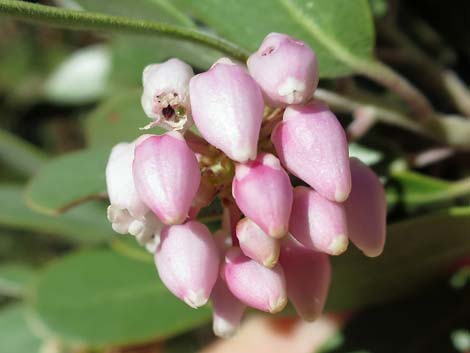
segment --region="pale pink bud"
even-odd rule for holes
[[[190,82],[190,93],[193,117],[196,125],[202,136],[211,144],[221,150],[230,158],[236,161],[241,162],[256,158],[258,138],[264,111],[264,104],[261,91],[257,84],[241,66],[225,61],[217,61],[209,71],[194,76]]]
[[[267,312],[274,313],[281,312],[287,303],[284,272],[279,264],[272,268],[268,268],[245,256],[239,248],[233,248],[227,252],[223,270],[226,283],[233,295],[248,306]]]
[[[129,214],[130,218],[142,218],[149,210],[139,196],[135,187],[133,176],[132,167],[134,156],[135,142],[130,143],[120,143],[113,147],[106,168],[106,176],[107,190],[110,202],[113,207],[111,211],[111,218],[124,222],[125,214],[118,214],[118,210],[127,210]]]
[[[308,249],[293,241],[288,241],[283,244],[281,251],[280,261],[285,273],[288,298],[291,302],[300,316],[307,321],[313,321],[321,314],[327,297],[331,278],[331,266],[329,260],[328,255]]]
[[[351,157],[352,190],[348,199],[344,204],[346,212],[348,224],[348,233],[349,237],[354,244],[368,256],[373,257],[380,255],[384,247],[386,236],[386,215],[387,211],[385,191],[380,181],[375,173],[368,167],[359,160]]]
[[[294,199],[290,221],[289,231],[297,240],[307,248],[333,255],[338,255],[342,253],[347,249],[348,243],[346,214],[343,205],[326,199],[317,192],[307,187],[299,186],[294,189]]]
[[[265,38],[259,49],[249,57],[247,63],[248,69],[251,75],[260,86],[263,91],[265,99],[268,105],[275,107],[284,107],[291,104],[299,104],[304,103],[311,98],[319,80],[317,59],[315,54],[311,48],[305,43],[295,39],[287,35],[278,33],[270,33]]]
[[[307,183],[325,197],[333,201],[342,202],[346,200],[351,190],[351,179],[348,152],[348,146],[344,130],[333,113],[321,103],[314,102],[304,106],[290,106],[285,110],[283,121],[276,126],[271,138],[281,162],[289,171]]]
[[[229,338],[234,334],[239,326],[245,310],[246,306],[236,298],[233,295],[228,288],[224,280],[219,277],[211,293],[211,299],[213,311],[213,330],[216,335],[223,338]]]
[[[273,154],[260,154],[256,160],[243,164],[237,165],[235,177],[232,186],[232,192],[238,206],[244,214],[255,222],[264,232],[273,237],[280,238],[287,234],[289,220],[289,216],[291,211],[293,194],[292,187],[288,176],[281,166],[279,161]]]
[[[188,65],[180,60],[173,58],[163,63],[148,65],[143,72],[143,94],[141,100],[142,106],[147,116],[153,119],[153,123],[149,124],[146,128],[150,128],[156,125],[160,126],[168,130],[185,130],[192,124],[191,111],[189,96],[189,82],[194,74],[192,68]]]
[[[147,137],[136,146],[133,168],[134,181],[140,197],[145,203],[160,219],[164,223],[169,225],[182,223],[187,218],[189,209],[198,189],[201,177],[197,160],[194,153],[187,145],[181,134],[177,132],[169,132],[163,135]]]
[[[176,296],[194,308],[200,307],[206,303],[210,295],[212,289],[217,279],[219,271],[219,253],[215,242],[206,226],[196,221],[188,221],[187,223],[180,225],[167,226],[162,230],[160,243],[157,248],[155,255],[155,262],[160,278],[169,290]]]
[[[244,254],[259,263],[267,267],[271,267],[275,266],[278,260],[280,248],[280,244],[279,240],[273,238],[265,233],[258,225],[248,218],[245,218],[237,223],[236,234],[239,241],[239,245]]]

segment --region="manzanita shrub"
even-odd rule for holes
[[[218,59],[208,71],[195,75],[189,65],[175,58],[147,66],[143,72],[142,107],[152,122],[142,129],[160,126],[169,131],[160,135],[143,134],[134,141],[120,143],[113,148],[107,164],[106,177],[110,202],[108,218],[117,233],[132,235],[153,254],[159,277],[172,293],[192,308],[202,307],[210,300],[213,306],[213,330],[217,336],[228,337],[235,332],[247,306],[270,313],[282,312],[289,299],[303,320],[314,321],[321,313],[327,297],[331,276],[329,256],[338,256],[346,251],[350,240],[368,256],[379,256],[384,248],[386,228],[386,199],[382,184],[372,170],[357,159],[349,158],[346,134],[336,117],[326,105],[313,99],[320,69],[314,51],[305,43],[285,34],[271,33],[248,59],[246,67],[227,58]],[[197,220],[198,213],[216,198],[223,204],[223,227],[212,235],[207,227]]]
[[[470,192],[470,111],[468,25],[469,2],[369,0],[0,0],[0,353],[36,353],[317,352],[470,352],[469,314]]]

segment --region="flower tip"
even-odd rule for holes
[[[287,235],[288,231],[288,226],[284,225],[274,228],[272,228],[270,229],[268,234],[272,237],[276,239],[280,239]]]
[[[302,319],[307,322],[313,322],[317,320],[320,315],[320,313],[316,312],[303,312],[301,313],[300,314]]]
[[[208,297],[204,295],[205,294],[201,291],[197,291],[197,292],[190,290],[186,296],[183,299],[186,304],[195,309],[196,309],[206,304],[208,300]]]
[[[182,214],[180,215],[168,216],[163,219],[162,220],[163,223],[167,225],[178,225],[184,223],[187,217],[187,216]]]
[[[273,254],[263,261],[263,264],[265,267],[272,268],[278,263],[279,256],[279,252]]]
[[[288,301],[286,296],[283,296],[279,298],[274,302],[271,302],[269,306],[269,313],[273,314],[281,312],[286,306]]]
[[[231,338],[235,333],[237,329],[238,328],[231,323],[221,317],[218,317],[213,319],[213,331],[216,336],[224,339]]]
[[[330,255],[339,255],[343,253],[347,250],[349,243],[348,237],[345,237],[347,236],[341,234],[341,235],[336,236],[334,240],[331,243],[328,249]]]
[[[376,249],[363,249],[362,251],[364,255],[368,257],[373,258],[377,257],[381,255],[383,251],[383,246],[382,248]]]
[[[336,190],[335,195],[335,201],[339,203],[341,203],[347,200],[349,196],[349,192],[346,192],[342,190]]]

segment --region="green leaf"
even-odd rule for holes
[[[85,133],[89,147],[108,147],[109,149],[118,143],[132,141],[144,133],[138,129],[148,124],[151,120],[146,117],[140,103],[141,90],[131,90],[127,91],[122,91],[106,100],[96,109],[89,114],[85,122]],[[162,133],[163,129],[154,128],[150,132],[154,134]]]
[[[399,171],[393,173],[387,185],[387,197],[388,207],[392,208],[399,205],[404,207],[407,210],[411,210],[417,207],[427,205],[433,203],[439,203],[451,200],[464,195],[470,195],[470,177],[458,182],[449,182],[410,171]]]
[[[40,339],[34,335],[27,322],[24,309],[19,303],[14,305],[11,305],[5,308],[0,311],[0,353],[39,353],[42,343]]]
[[[54,103],[63,104],[83,104],[92,102],[98,99],[105,94],[107,86],[108,78],[111,67],[111,57],[109,49],[105,46],[101,45],[95,45],[77,50],[64,60],[55,70],[46,81],[44,88],[44,94],[46,99]]]
[[[177,0],[176,5],[190,13],[213,29],[220,35],[250,51],[256,50],[265,36],[271,32],[277,32],[286,33],[296,38],[306,41],[315,51],[318,57],[321,77],[327,77],[343,76],[355,72],[357,67],[371,60],[374,42],[374,32],[371,13],[367,0],[260,0],[256,1],[248,0],[229,0],[225,1],[211,0],[201,1]]]
[[[28,286],[32,279],[34,274],[33,270],[31,267],[24,264],[14,263],[9,263],[7,264],[0,265],[0,294],[15,297],[23,297],[26,291]]]
[[[58,236],[63,236],[70,240],[80,243],[90,243],[94,244],[109,240],[115,235],[110,226],[106,218],[106,211],[103,204],[96,202],[90,202],[76,207],[62,215],[58,216],[54,216],[46,215],[35,212],[27,207],[22,196],[23,192],[23,187],[16,185],[0,185],[0,223],[3,226],[16,229],[27,230],[34,232],[50,234]]]
[[[58,337],[68,343],[92,346],[121,345],[160,339],[175,335],[207,322],[210,317],[210,311],[206,308],[195,310],[190,308],[173,296],[158,278],[154,265],[127,258],[108,250],[94,250],[80,253],[65,257],[48,267],[38,280],[32,305],[39,321],[50,335]]]
[[[56,215],[61,213],[73,206],[86,200],[105,195],[106,191],[105,180],[105,167],[110,151],[108,147],[104,148],[90,149],[82,150],[57,157],[44,164],[37,174],[31,180],[25,194],[27,204],[37,211],[47,214]]]
[[[142,83],[142,72],[147,65],[164,61],[172,57],[176,57],[201,70],[206,70],[219,58],[224,55],[216,51],[207,48],[203,49],[193,43],[180,41],[170,38],[155,38],[132,35],[122,35],[115,37],[111,43],[111,47],[113,54],[113,66],[111,74],[111,79],[114,84],[112,88],[119,92],[123,85],[133,87],[141,87]]]
[[[46,160],[46,155],[36,147],[5,130],[0,129],[0,165],[9,167],[24,176],[32,176]]]
[[[365,164],[370,166],[375,164],[381,161],[384,157],[383,153],[377,150],[374,150],[370,148],[360,145],[356,143],[349,143],[349,157],[355,157],[361,160]]]
[[[113,64],[111,78],[120,89],[121,84],[136,85],[141,83],[142,71],[146,65],[165,60],[171,57],[177,57],[201,69],[207,69],[221,54],[214,50],[209,49],[197,44],[171,38],[155,38],[127,35],[116,36],[112,42]],[[124,16],[129,18],[142,19],[174,24],[185,27],[196,27],[191,19],[174,7],[172,1],[164,0],[140,0],[136,2],[131,2],[124,0],[109,0],[105,1],[83,0],[76,1],[86,10]]]
[[[326,309],[337,311],[355,309],[382,303],[412,292],[426,285],[433,279],[443,273],[452,262],[470,253],[470,207],[464,208],[454,208],[394,224],[388,227],[386,245],[383,254],[376,258],[368,258],[355,249],[350,248],[345,255],[332,258],[333,268],[333,278]]]

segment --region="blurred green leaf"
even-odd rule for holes
[[[390,225],[387,230],[387,240],[384,252],[379,258],[368,258],[355,249],[349,249],[346,255],[332,258],[333,268],[332,284],[327,304],[327,309],[336,311],[356,309],[388,301],[417,290],[442,273],[452,262],[470,253],[470,207],[454,208]]]
[[[38,319],[50,335],[58,337],[68,343],[83,344],[89,346],[121,345],[142,342],[172,336],[207,322],[210,318],[210,311],[206,308],[195,310],[190,308],[173,296],[158,278],[154,265],[127,258],[108,250],[94,250],[80,253],[65,257],[49,266],[38,280],[32,305]]]
[[[450,285],[455,289],[462,289],[466,287],[464,286],[470,285],[470,265],[465,265],[457,270],[452,276],[450,280]]]
[[[106,218],[106,211],[103,204],[96,202],[90,202],[76,207],[62,215],[58,216],[51,216],[38,213],[28,208],[24,202],[23,195],[23,187],[16,185],[0,185],[0,221],[0,225],[16,229],[28,230],[35,232],[50,234],[67,237],[67,239],[80,243],[98,243],[112,239],[115,234],[112,230]]]
[[[85,131],[87,142],[90,147],[100,147],[104,146],[110,148],[116,144],[122,142],[128,142],[132,141],[144,133],[138,129],[148,124],[151,120],[145,116],[140,102],[141,90],[124,90],[107,99],[96,109],[89,114],[85,122]],[[148,132],[155,134],[163,133],[163,129],[154,128]]]
[[[44,94],[46,99],[54,103],[61,104],[82,104],[92,102],[104,95],[106,91],[108,78],[111,67],[111,59],[109,49],[103,45],[94,45],[77,50],[73,53],[62,62],[50,76],[45,83],[44,90]]]
[[[389,5],[387,0],[368,0],[372,11],[375,17],[382,17],[386,15],[389,8]]]
[[[360,145],[356,143],[349,143],[349,157],[355,157],[361,160],[365,164],[370,166],[375,164],[381,161],[384,157],[383,153],[377,150],[374,150],[370,148]]]
[[[23,140],[6,130],[0,129],[0,164],[11,168],[23,176],[30,176],[34,174],[46,160],[46,155],[40,150],[31,144]]]
[[[468,352],[470,349],[470,330],[461,329],[457,330],[452,333],[451,338],[453,344],[456,350],[463,353]]]
[[[42,345],[42,343],[40,339],[34,335],[27,322],[24,308],[19,303],[14,305],[11,305],[5,308],[0,311],[0,353],[39,353]]]
[[[448,201],[464,195],[470,195],[470,177],[457,182],[450,182],[428,176],[410,171],[400,171],[392,173],[391,178],[387,184],[387,200],[389,209],[398,205],[402,206],[407,210],[411,210],[419,206]]]
[[[61,213],[71,207],[84,201],[106,193],[105,178],[105,166],[111,149],[107,147],[105,148],[87,149],[63,155],[48,161],[31,180],[26,190],[25,196],[27,204],[35,210],[47,214],[56,215]]]
[[[371,13],[367,0],[260,0],[256,1],[248,0],[230,0],[226,1],[210,0],[203,1],[181,0],[176,0],[175,4],[212,28],[220,35],[250,51],[256,50],[265,36],[271,32],[277,32],[286,33],[307,42],[315,51],[318,57],[321,77],[333,77],[346,75],[355,71],[354,67],[358,62],[371,60],[374,41],[374,32]]]
[[[24,264],[16,263],[9,263],[0,265],[0,294],[5,295],[16,297],[20,297],[24,296],[28,286],[31,281],[33,277],[34,273],[33,269],[29,266]]]

